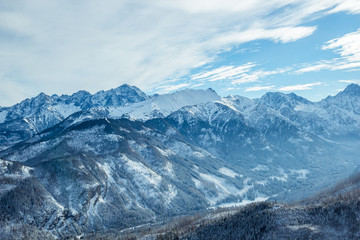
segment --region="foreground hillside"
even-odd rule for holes
[[[182,239],[359,239],[360,235],[360,174],[358,174],[332,188],[321,193],[316,196],[300,202],[288,205],[269,203],[252,204],[242,209],[237,213],[231,216],[211,221],[182,236]]]
[[[224,218],[207,224],[181,237],[183,239],[358,239],[360,235],[359,217],[360,205],[360,201],[338,201],[332,203],[302,206],[302,205],[289,206],[275,205],[268,203],[251,204],[231,217]]]
[[[140,227],[137,229],[130,229],[126,231],[91,234],[84,236],[85,239],[97,239],[101,236],[105,239],[207,239],[301,239],[359,239],[360,235],[360,174],[357,174],[331,188],[303,201],[290,204],[280,204],[273,202],[263,202],[250,204],[244,207],[212,210],[195,215],[183,217],[164,225],[152,225]]]

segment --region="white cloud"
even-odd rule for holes
[[[206,85],[204,84],[206,83],[201,83],[197,84],[193,84],[190,86],[188,87],[191,88],[196,88],[202,86]]]
[[[329,67],[329,65],[327,64],[322,63],[318,63],[318,64],[312,66],[308,66],[303,68],[298,69],[296,72],[297,73],[299,73],[314,72],[326,69],[330,68]]]
[[[258,70],[253,69],[259,65],[255,63],[250,62],[239,66],[223,66],[211,70],[198,73],[191,76],[191,80],[194,81],[204,82],[202,83],[210,82],[219,81],[231,83],[232,85],[236,85],[253,82],[256,82],[269,76],[277,74],[282,74],[290,71],[293,68],[289,67],[281,68],[270,71]]]
[[[232,81],[231,83],[235,85],[259,81],[259,80],[261,77],[261,72],[257,71],[258,72],[245,73],[239,76],[233,80]]]
[[[218,75],[222,73],[234,69],[234,66],[223,66],[209,71],[203,72],[198,73],[191,76],[191,79],[194,80],[213,78],[211,77],[215,76],[220,76]]]
[[[288,86],[279,88],[278,90],[281,91],[296,91],[305,90],[309,90],[313,88],[313,86],[315,86],[323,84],[323,82],[316,82],[314,83],[304,84],[300,84]]]
[[[245,92],[257,91],[270,90],[276,87],[273,85],[270,86],[260,86],[250,87],[245,89]]]
[[[35,26],[32,26],[31,21],[27,16],[16,12],[2,12],[0,15],[0,27],[3,29],[11,31],[13,30],[19,34],[32,34],[31,30]]]
[[[326,50],[331,49],[350,62],[360,62],[360,29],[357,30],[357,31],[347,34],[339,38],[333,39],[329,41],[324,45],[322,47],[323,50]]]
[[[191,84],[183,83],[182,84],[168,85],[164,85],[157,88],[158,89],[158,93],[169,93],[169,92],[177,90],[191,86],[189,85]]]
[[[314,1],[308,0],[276,0],[272,1],[262,0],[241,1],[233,0],[155,0],[149,1],[137,0],[75,1],[18,0],[18,1],[1,1],[0,20],[0,82],[22,80],[16,85],[20,89],[30,89],[30,93],[43,91],[47,93],[71,93],[81,88],[92,92],[102,89],[109,89],[123,83],[133,84],[147,91],[154,89],[170,79],[187,75],[193,69],[215,61],[219,53],[230,50],[235,46],[245,42],[262,39],[285,43],[309,36],[317,29],[313,26],[302,26],[311,18],[324,16],[328,10],[353,12],[355,1],[325,0]],[[238,77],[238,82],[254,81],[262,75],[244,75],[247,69],[232,69],[229,76],[221,75],[211,80],[216,81],[225,78]],[[2,99],[10,99],[12,92],[3,90]],[[25,95],[19,94],[15,101],[21,100]],[[1,99],[0,106],[6,103]]]
[[[312,34],[316,29],[316,27],[282,27],[284,28],[268,29],[253,29],[239,32],[231,33],[225,35],[215,39],[213,44],[218,45],[224,46],[231,44],[239,44],[255,40],[262,39],[268,39],[272,40],[276,42],[281,42],[286,43],[295,41],[299,39],[304,38]]]
[[[22,81],[17,81],[11,80],[7,78],[2,78],[0,82],[1,84],[0,91],[1,101],[2,105],[7,106],[11,105],[18,101],[18,99],[21,99],[33,97],[38,93],[32,91],[32,89],[22,83],[20,82]]]
[[[216,13],[221,12],[232,13],[241,13],[248,14],[248,11],[256,11],[258,12],[263,10],[257,6],[261,5],[264,9],[271,8],[275,6],[282,7],[288,4],[297,1],[282,1],[284,0],[278,1],[279,0],[271,1],[264,1],[258,0],[246,1],[240,2],[236,0],[199,0],[195,1],[191,0],[171,1],[164,0],[164,3],[174,7],[175,8],[180,8],[191,14],[202,13]]]
[[[208,71],[198,73],[191,76],[191,80],[194,80],[204,82],[212,82],[222,80],[228,80],[240,78],[242,77],[254,67],[257,65],[254,63],[249,62],[243,65],[237,66],[224,66]]]
[[[354,14],[359,14],[360,12],[360,1],[358,0],[348,0],[346,1],[340,2],[339,4],[328,12],[329,14],[338,12],[343,11],[348,12]]]
[[[360,79],[353,79],[349,80],[338,80],[338,82],[349,84],[353,83],[358,84],[360,84]]]
[[[331,50],[340,55],[340,57],[327,60],[320,61],[312,65],[301,68],[296,71],[296,73],[303,73],[324,70],[329,70],[333,71],[340,70],[348,70],[359,71],[360,65],[360,28],[357,31],[350,33],[338,38],[333,39],[325,43],[322,47],[323,50]]]
[[[275,70],[269,71],[258,70],[242,74],[237,78],[232,81],[232,84],[239,84],[251,82],[255,82],[265,78],[269,76],[279,74],[283,74],[290,71],[293,68],[289,67],[284,67],[286,68],[280,68]]]

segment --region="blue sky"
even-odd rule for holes
[[[70,94],[82,89],[92,92],[116,87],[124,83],[135,85],[147,93],[166,93],[186,88],[213,88],[222,96],[239,95],[256,99],[268,91],[292,92],[315,101],[336,93],[351,83],[360,83],[360,0],[271,0],[254,0],[250,1],[226,0],[156,0],[149,1],[135,0],[78,1],[16,0],[0,0],[0,106],[8,106],[43,92],[50,94]]]

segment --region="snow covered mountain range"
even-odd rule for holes
[[[0,223],[6,226],[23,223],[49,233],[53,236],[79,235],[84,232],[113,228],[123,228],[181,214],[186,214],[210,207],[244,204],[248,202],[269,199],[285,201],[302,198],[348,175],[360,166],[360,85],[352,84],[335,96],[330,96],[319,102],[312,102],[294,94],[272,92],[254,100],[238,96],[220,97],[212,89],[202,90],[183,90],[171,94],[148,96],[135,87],[124,85],[112,90],[92,94],[80,91],[70,96],[48,96],[43,94],[10,107],[0,109]]]
[[[55,95],[49,96],[43,93],[31,99],[27,99],[11,107],[0,108],[0,144],[3,148],[26,139],[58,123],[74,113],[86,110],[106,112],[107,117],[120,118],[124,117],[143,120],[155,117],[162,117],[184,106],[209,101],[221,99],[212,89],[204,90],[192,90],[188,89],[183,91],[165,95],[157,95],[150,97],[136,87],[125,84],[117,88],[106,91],[100,91],[92,95],[85,91],[80,91],[70,96],[66,95],[59,96]]]

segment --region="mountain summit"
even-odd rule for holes
[[[355,83],[348,85],[342,92],[342,94],[345,94],[355,96],[360,96],[360,86],[357,84],[353,84]]]
[[[92,95],[86,91],[79,91],[71,95],[55,95],[49,96],[43,93],[33,98],[25,100],[13,106],[4,108],[0,108],[0,149],[4,148],[10,145],[29,138],[42,131],[58,123],[74,113],[88,109],[95,108],[113,106],[123,106],[147,100],[149,97],[137,87],[124,84],[117,88],[104,91],[100,91]]]

